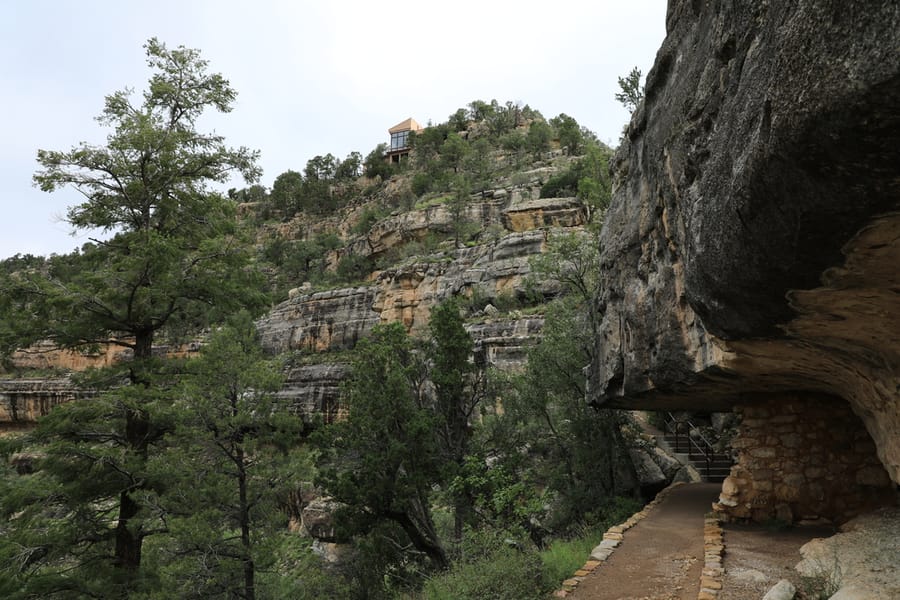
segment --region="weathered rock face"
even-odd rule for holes
[[[900,554],[900,508],[882,509],[873,513],[858,517],[843,525],[839,534],[828,539],[816,538],[799,549],[803,560],[794,567],[803,575],[827,582],[834,593],[830,598],[850,600],[857,599],[900,598],[900,571],[897,567],[897,558]]]
[[[19,369],[56,369],[74,371],[82,371],[89,368],[98,368],[107,367],[115,363],[129,358],[133,355],[131,350],[120,346],[110,344],[102,345],[95,351],[83,352],[72,350],[60,349],[49,342],[39,342],[32,347],[14,352],[11,358],[14,365]]]
[[[449,260],[422,260],[386,270],[377,275],[372,285],[310,294],[299,294],[277,306],[257,323],[263,348],[274,353],[296,350],[320,351],[352,348],[358,340],[380,322],[400,321],[411,331],[422,331],[427,325],[431,307],[451,297],[476,295],[490,300],[501,294],[513,294],[522,287],[522,280],[529,272],[528,258],[543,251],[548,231],[538,230],[509,234],[489,244],[455,250]]]
[[[54,406],[74,399],[84,393],[79,393],[71,381],[67,378],[58,378],[54,379],[32,379],[0,380],[0,427],[21,427],[33,425],[38,418],[49,413]]]
[[[573,227],[583,225],[588,221],[586,207],[575,198],[542,198],[513,203],[503,214],[504,227],[512,231],[525,231],[543,227]]]
[[[325,423],[330,423],[343,416],[340,401],[340,386],[350,373],[348,365],[340,363],[297,366],[287,370],[282,388],[277,395],[280,404],[288,407],[290,411],[303,418],[307,423],[317,417],[321,417]]]
[[[840,1],[720,3],[670,0],[667,18],[668,35],[647,78],[645,103],[635,113],[616,160],[617,186],[601,237],[602,327],[590,376],[591,401],[613,407],[727,410],[745,395],[805,390],[837,396],[849,402],[876,443],[878,456],[893,480],[900,483],[900,110],[900,6],[895,2]]]
[[[509,372],[523,369],[527,362],[527,351],[539,340],[544,322],[543,316],[491,320],[481,323],[467,325],[466,329],[473,338],[476,363]]]
[[[380,319],[379,314],[371,309],[378,290],[372,286],[365,287],[347,288],[296,296],[278,305],[257,323],[261,345],[269,352],[278,353],[294,350],[320,351],[332,349],[351,349],[361,336],[368,332]]]

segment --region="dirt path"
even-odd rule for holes
[[[699,584],[704,555],[703,539],[704,515],[708,513],[721,488],[720,484],[697,483],[677,487],[643,520],[627,531],[624,540],[607,561],[584,579],[569,598],[581,600],[696,600],[699,590]]]

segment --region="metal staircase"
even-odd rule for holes
[[[713,445],[690,420],[677,418],[671,413],[666,413],[664,439],[670,448],[683,459],[687,459],[697,470],[706,482],[721,482],[729,475],[733,462],[730,455],[716,451]]]

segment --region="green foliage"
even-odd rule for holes
[[[417,157],[417,161],[420,166],[440,154],[441,148],[451,132],[451,128],[446,124],[439,124],[437,125],[432,125],[419,132],[411,132],[409,140],[410,146],[416,151]]]
[[[584,141],[584,136],[580,127],[575,119],[563,113],[551,119],[550,124],[555,131],[561,147],[565,148],[571,156],[578,154]]]
[[[450,224],[454,240],[455,246],[458,247],[468,238],[473,229],[472,224],[467,217],[467,209],[471,188],[471,184],[468,178],[464,176],[458,176],[454,178],[453,189],[453,193],[447,202],[447,207],[449,211],[451,219]]]
[[[467,128],[469,119],[467,110],[464,108],[460,108],[448,118],[447,125],[450,130],[457,132],[465,130]]]
[[[335,274],[338,283],[348,283],[362,281],[372,270],[372,264],[369,259],[360,255],[352,254],[347,254],[339,260]]]
[[[459,304],[452,299],[439,305],[432,310],[429,323],[431,342],[428,348],[427,355],[431,362],[430,377],[435,389],[435,410],[439,416],[436,430],[444,455],[445,481],[450,481],[454,508],[454,537],[458,542],[462,535],[462,529],[472,505],[471,491],[465,486],[464,467],[469,451],[473,416],[483,397],[483,382],[472,359],[473,339],[464,327]]]
[[[4,480],[0,492],[0,518],[4,535],[0,555],[13,550],[15,559],[0,563],[0,580],[7,581],[10,592],[4,597],[23,598],[69,592],[72,596],[94,594],[104,597],[116,597],[139,587],[141,578],[136,565],[130,570],[120,569],[112,559],[120,548],[121,523],[125,520],[132,534],[128,541],[141,540],[161,526],[160,513],[140,503],[159,489],[161,482],[147,476],[146,457],[160,451],[163,435],[174,426],[168,395],[158,388],[150,392],[144,386],[127,386],[84,402],[67,403],[54,409],[30,435],[17,441],[18,448],[7,446],[4,453],[18,451],[35,456],[35,474]],[[146,425],[144,444],[138,448],[123,433],[134,420],[133,413],[139,413]],[[167,373],[159,371],[156,377],[168,379]],[[146,368],[142,375],[149,378]]]
[[[552,237],[547,252],[531,261],[534,278],[559,282],[563,297],[546,307],[541,342],[528,351],[528,363],[524,373],[514,379],[513,384],[503,397],[504,413],[493,428],[503,434],[492,437],[499,443],[503,440],[512,447],[500,452],[500,463],[509,462],[505,469],[511,473],[522,475],[522,459],[514,449],[528,446],[533,459],[527,468],[528,474],[555,496],[553,511],[543,522],[550,530],[585,521],[595,507],[603,505],[611,496],[630,493],[635,480],[621,437],[622,416],[613,411],[597,411],[584,402],[585,382],[581,372],[584,365],[590,363],[598,325],[594,314],[587,310],[596,291],[599,253],[591,238],[574,235]]]
[[[471,151],[464,161],[464,167],[469,185],[470,191],[478,193],[483,193],[490,185],[491,181],[491,177],[494,171],[493,159],[491,155],[492,149],[491,145],[488,140],[481,138],[472,143]]]
[[[304,282],[309,282],[315,285],[328,284],[331,275],[326,269],[326,258],[329,252],[338,248],[343,244],[335,233],[323,233],[306,240],[288,240],[276,234],[262,246],[261,257],[269,276],[272,298],[276,301],[286,298],[289,290]]]
[[[269,194],[267,189],[263,185],[255,184],[239,190],[235,188],[230,188],[227,193],[229,199],[239,203],[263,203],[269,201]]]
[[[513,543],[503,531],[491,531],[477,532],[469,530],[463,553],[464,559],[455,563],[449,572],[433,577],[426,582],[422,595],[429,600],[480,600],[486,598],[501,600],[536,600],[545,598],[550,590],[550,582],[544,578],[539,555],[532,547]]]
[[[284,214],[289,216],[294,214],[301,209],[303,202],[303,186],[304,182],[302,174],[296,171],[289,170],[277,176],[274,182],[270,196],[273,206]]]
[[[309,539],[303,536],[285,531],[273,534],[278,561],[270,570],[258,573],[259,587],[264,593],[263,597],[277,599],[306,600],[319,600],[323,598],[347,599],[365,597],[344,572],[328,564],[311,550]]]
[[[351,228],[351,233],[358,235],[363,235],[367,234],[375,223],[388,215],[388,211],[383,206],[367,206],[361,211],[358,222]]]
[[[474,121],[483,121],[493,116],[496,105],[496,101],[494,101],[490,104],[480,100],[475,100],[469,103],[469,118]]]
[[[363,164],[363,172],[366,177],[371,178],[379,177],[383,181],[387,180],[395,173],[396,169],[395,165],[385,160],[385,154],[388,149],[387,144],[383,143],[377,146],[367,155]]]
[[[593,143],[587,143],[585,147],[585,155],[571,164],[568,169],[551,177],[541,188],[541,198],[577,196],[591,209],[591,215],[600,215],[608,207],[611,194],[611,180],[609,172],[609,162],[613,153],[606,147]]]
[[[236,94],[221,75],[208,73],[198,51],[180,47],[172,51],[153,38],[145,46],[152,75],[140,106],[132,105],[129,90],[108,95],[99,123],[110,128],[106,147],[83,144],[68,152],[39,150],[35,182],[46,192],[70,185],[82,194],[85,201],[69,208],[66,221],[77,229],[99,229],[114,233],[108,241],[86,246],[45,271],[35,269],[1,281],[7,318],[20,320],[21,325],[1,347],[23,346],[45,338],[62,347],[91,347],[105,341],[132,349],[134,357],[123,376],[131,384],[102,394],[92,401],[68,404],[42,421],[28,439],[45,457],[40,475],[21,482],[27,493],[4,494],[7,516],[16,512],[16,499],[42,500],[27,517],[29,506],[19,506],[23,516],[11,522],[9,535],[28,547],[42,547],[20,571],[24,589],[75,586],[108,586],[112,594],[139,587],[143,540],[159,531],[159,517],[152,500],[165,483],[149,475],[146,462],[155,454],[173,422],[168,400],[170,372],[152,357],[152,345],[160,333],[177,340],[210,325],[216,319],[243,307],[259,310],[264,304],[259,278],[247,268],[250,257],[235,221],[235,203],[208,189],[209,183],[226,181],[233,171],[252,182],[259,176],[255,151],[227,148],[221,135],[199,133],[195,123],[208,108],[229,112]]]
[[[451,169],[453,173],[458,173],[463,163],[470,150],[469,144],[456,133],[450,133],[445,140],[440,149],[441,160],[447,169]]]
[[[290,415],[276,403],[275,392],[282,386],[278,366],[263,358],[252,319],[244,312],[215,334],[202,350],[201,357],[189,362],[172,408],[178,416],[173,432],[167,438],[166,450],[152,457],[147,465],[151,478],[166,482],[165,489],[153,503],[165,516],[166,540],[152,546],[152,561],[159,571],[159,585],[153,596],[163,598],[254,597],[258,592],[257,572],[270,569],[275,561],[273,543],[287,524],[287,516],[277,509],[278,499],[297,487],[305,474],[291,453],[299,442],[303,424],[298,416]]]
[[[414,194],[418,196],[421,196],[431,191],[434,184],[434,176],[425,171],[421,171],[414,174],[411,183],[411,189]]]
[[[359,152],[351,152],[342,162],[331,154],[318,155],[308,160],[302,174],[293,170],[284,171],[275,179],[270,197],[271,206],[278,211],[284,219],[289,219],[301,211],[317,214],[330,214],[340,207],[347,200],[334,191],[335,184],[348,182],[359,176],[362,170],[363,162]],[[390,168],[383,160],[383,156],[379,155],[382,163]],[[337,186],[342,190],[348,186]],[[382,168],[374,164],[373,168]]]
[[[380,523],[392,522],[401,528],[413,546],[428,557],[437,569],[447,566],[446,552],[437,536],[431,512],[430,491],[440,481],[443,470],[442,455],[435,433],[437,415],[429,408],[424,388],[425,365],[413,350],[412,343],[400,323],[375,326],[370,338],[359,341],[345,395],[348,414],[346,419],[323,428],[314,438],[321,451],[318,482],[332,497],[348,506],[343,514],[345,524],[352,532],[365,533]]]
[[[571,539],[562,539],[553,541],[540,554],[542,569],[548,581],[555,582],[559,585],[563,581],[571,577],[575,571],[581,567],[602,536],[604,530],[592,529]]]
[[[615,99],[619,102],[631,113],[635,110],[642,100],[644,95],[644,88],[640,85],[641,75],[641,71],[635,66],[627,76],[618,78],[618,84],[621,91],[615,94]]]
[[[553,134],[553,130],[548,124],[543,121],[536,121],[531,123],[526,136],[525,143],[527,150],[532,154],[534,158],[539,158],[542,153],[550,149],[550,144]]]
[[[557,585],[569,577],[584,564],[585,559],[596,545],[602,538],[603,534],[610,526],[621,523],[641,508],[640,504],[633,499],[617,497],[600,508],[589,526],[581,530],[572,538],[555,540],[540,552],[545,579]]]

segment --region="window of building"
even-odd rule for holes
[[[409,131],[404,131],[400,132],[391,134],[391,151],[393,151],[405,148],[408,146]]]

